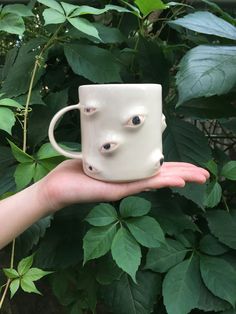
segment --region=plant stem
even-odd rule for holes
[[[222,195],[222,199],[225,206],[227,212],[230,212],[228,205],[225,198],[223,194]]]

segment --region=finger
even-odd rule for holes
[[[162,169],[175,169],[173,168],[182,169],[188,169],[189,171],[192,170],[198,170],[208,178],[210,177],[210,176],[209,172],[205,169],[189,163],[181,162],[164,162],[164,163],[161,168]]]
[[[158,174],[163,175],[167,174],[168,175],[172,175],[176,174],[177,175],[181,175],[182,173],[187,174],[187,173],[189,174],[196,175],[200,174],[204,176],[205,176],[206,179],[208,179],[210,175],[209,176],[209,172],[202,168],[198,167],[191,168],[189,167],[184,167],[178,166],[180,167],[175,167],[161,168]]]

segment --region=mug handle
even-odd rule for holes
[[[49,139],[54,149],[61,154],[67,157],[72,158],[78,159],[82,159],[82,153],[68,151],[59,146],[55,139],[54,134],[54,130],[57,123],[60,117],[67,112],[76,109],[80,109],[80,105],[78,104],[74,105],[71,105],[64,108],[60,110],[55,114],[50,123],[48,133]]]

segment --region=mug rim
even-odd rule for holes
[[[162,85],[161,84],[153,83],[117,83],[113,83],[111,84],[95,84],[81,85],[80,84],[79,89],[94,88],[104,89],[109,88],[115,88],[134,87],[138,88],[141,87],[151,87],[149,88],[157,87],[161,90],[162,89]]]

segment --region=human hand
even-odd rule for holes
[[[183,187],[186,182],[195,182],[201,184],[205,183],[209,177],[209,173],[204,169],[188,163],[180,162],[164,162],[159,172],[153,177],[133,182],[118,183],[101,181],[91,178],[84,173],[82,167],[82,162],[79,160],[68,160],[63,162],[58,166],[44,178],[40,181],[42,197],[46,198],[48,205],[48,211],[53,212],[67,205],[74,203],[105,201],[115,201],[132,194],[136,194],[151,189],[157,189],[167,187]]]

